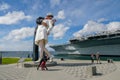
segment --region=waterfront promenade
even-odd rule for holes
[[[57,59],[54,61],[57,61],[58,64],[59,65],[55,66],[48,67],[48,71],[45,71],[37,70],[36,67],[31,67],[27,68],[25,67],[21,67],[21,65],[19,65],[18,68],[16,64],[4,65],[0,65],[0,80],[119,80],[120,78],[119,73],[120,75],[120,62],[108,63],[106,62],[108,61],[102,61],[102,64],[91,64],[91,61],[87,60],[69,60],[61,61]],[[88,68],[92,66],[96,66],[96,72],[97,74],[92,76],[89,71]],[[31,64],[34,62],[28,62]]]

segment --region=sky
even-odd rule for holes
[[[74,38],[75,37],[80,37],[84,35],[87,35],[92,34],[97,32],[108,31],[113,31],[120,30],[120,0],[0,0],[0,51],[32,51],[33,49],[33,40],[34,30],[36,26],[36,18],[40,16],[45,17],[47,13],[52,13],[57,21],[55,24],[55,25],[48,38],[49,38],[48,41],[49,41],[47,47],[50,45],[63,44],[68,43],[70,39]]]

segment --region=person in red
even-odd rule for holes
[[[41,70],[46,70],[44,69],[48,70],[47,66],[46,65],[46,60],[43,60],[40,66],[41,68]]]
[[[40,62],[37,68],[38,71],[40,66],[41,68],[41,70],[48,70],[47,65],[46,67],[46,63],[48,59],[46,54],[44,52],[43,57]]]

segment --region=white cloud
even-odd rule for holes
[[[120,22],[112,22],[106,25],[108,31],[111,31],[120,30]]]
[[[100,18],[100,19],[96,21],[100,23],[101,22],[103,22],[108,20],[104,18]]]
[[[20,29],[13,30],[6,36],[3,38],[6,40],[19,41],[19,40],[27,38],[33,36],[34,32],[34,29],[36,28],[24,27]]]
[[[0,4],[0,11],[2,11],[10,8],[10,4],[9,6],[7,3],[4,3]]]
[[[15,24],[21,20],[27,19],[28,20],[32,19],[30,18],[32,17],[28,15],[28,16],[23,13],[25,12],[19,11],[12,11],[14,12],[9,12],[4,16],[0,16],[0,24],[4,24],[8,25]]]
[[[105,24],[93,21],[88,21],[88,23],[84,25],[86,26],[82,27],[84,28],[80,30],[79,31],[74,33],[73,36],[78,37],[84,36],[87,35],[93,34],[104,31],[115,31],[119,29],[120,31],[120,22],[110,22],[110,23],[105,25]]]
[[[52,31],[54,39],[62,39],[62,38],[67,30],[69,29],[69,27],[65,27],[65,25],[61,24],[59,24],[55,26]]]
[[[82,27],[84,28],[79,31],[73,34],[76,38],[77,37],[90,34],[93,33],[94,33],[105,30],[106,26],[105,28],[104,24],[95,22],[93,21],[88,21],[88,23],[84,25],[86,26]]]
[[[59,11],[57,16],[55,17],[58,19],[65,19],[65,15],[64,10],[60,10],[62,11]]]
[[[60,0],[50,0],[50,3],[52,8],[55,7],[55,6],[60,4]]]

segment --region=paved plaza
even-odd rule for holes
[[[72,79],[77,80],[97,80],[97,79],[99,80],[99,78],[104,77],[117,71],[120,71],[120,67],[119,69],[120,64],[119,62],[115,63],[110,63],[104,62],[101,64],[91,64],[90,61],[86,61],[72,60],[67,60],[65,61],[58,61],[57,60],[58,64],[59,65],[55,66],[48,67],[48,70],[47,71],[37,70],[35,66],[31,67],[27,68],[28,67],[23,67],[20,65],[19,64],[18,68],[16,64],[6,65],[0,65],[0,80],[43,80],[41,79],[48,80],[74,80]],[[88,69],[90,69],[88,68],[93,66],[96,66],[96,72],[97,74],[93,76],[91,76],[91,75]]]

